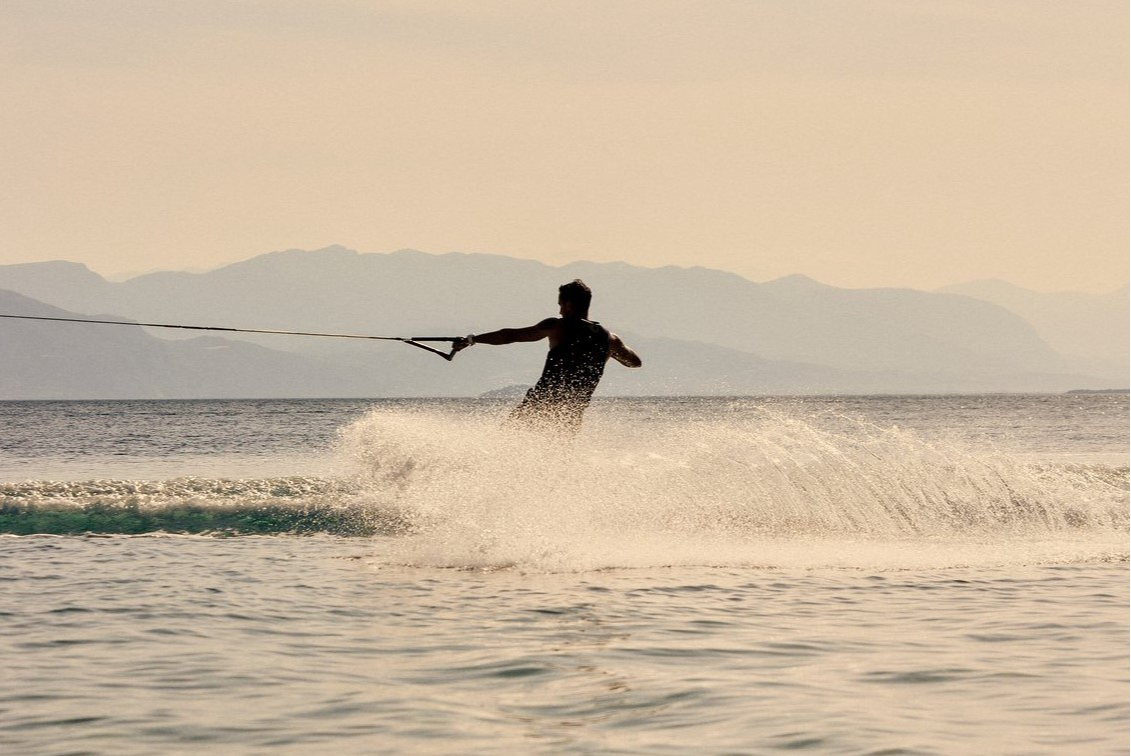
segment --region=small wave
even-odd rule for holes
[[[353,502],[355,489],[348,481],[301,477],[249,480],[187,478],[164,481],[103,480],[76,482],[38,481],[0,485],[0,533],[12,535],[141,534],[163,533],[229,536],[239,535],[328,534],[343,536],[391,535],[404,531],[406,525],[396,513]]]

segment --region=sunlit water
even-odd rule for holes
[[[1128,747],[1128,405],[1126,396],[1056,396],[599,401],[573,441],[498,429],[507,404],[487,401],[393,401],[0,403],[0,616],[5,672],[0,677],[0,751],[15,753],[654,753],[1127,753]]]

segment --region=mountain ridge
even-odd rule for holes
[[[798,274],[759,284],[729,272],[700,267],[641,268],[623,263],[575,262],[560,266],[490,254],[454,252],[437,255],[406,249],[390,253],[363,253],[337,245],[318,250],[282,249],[201,273],[157,272],[111,283],[79,263],[58,262],[0,266],[0,285],[73,313],[110,313],[143,321],[236,327],[397,335],[463,333],[532,324],[553,312],[557,286],[575,277],[583,278],[595,289],[594,317],[648,348],[643,372],[609,369],[605,383],[613,393],[892,393],[1090,389],[1125,383],[1127,374],[1086,358],[1066,357],[1047,343],[1028,320],[998,304],[954,291],[922,292],[911,289],[839,289]],[[413,389],[373,362],[371,349],[316,340],[247,337],[264,348],[301,357],[326,374],[311,384],[311,391],[402,392]],[[541,363],[540,351],[516,348],[469,350],[458,357],[464,373],[437,378],[432,368],[397,357],[392,362],[423,368],[416,385],[443,395],[475,395],[514,383],[532,382]],[[368,378],[352,382],[351,372]]]

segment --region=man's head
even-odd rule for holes
[[[567,317],[587,318],[592,296],[592,292],[586,284],[579,279],[575,280],[559,287],[559,303],[561,315]]]

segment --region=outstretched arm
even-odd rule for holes
[[[615,334],[610,333],[609,342],[609,356],[624,366],[632,368],[638,368],[642,366],[642,359]]]
[[[478,334],[455,340],[453,347],[457,352],[474,344],[503,345],[520,342],[531,342],[550,337],[558,320],[554,318],[548,318],[535,325],[523,328],[509,328]]]

